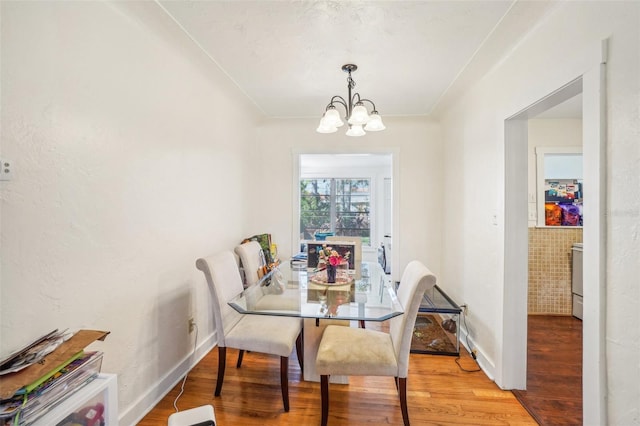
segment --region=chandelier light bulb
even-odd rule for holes
[[[363,104],[360,102],[354,107],[348,122],[353,125],[363,125],[367,123],[369,119],[369,116],[366,109]]]
[[[319,133],[334,133],[337,131],[337,127],[329,124],[326,121],[324,116],[320,121],[318,128],[315,130]]]
[[[349,129],[346,133],[347,136],[357,137],[362,136],[366,134],[367,133],[363,130],[362,125],[351,125],[350,124]]]
[[[335,107],[331,107],[325,112],[324,117],[324,119],[327,124],[336,127],[340,127],[344,125],[344,122],[342,121],[339,113]]]
[[[377,111],[372,111],[370,118],[366,125],[365,124],[364,130],[369,131],[380,131],[386,129],[386,128],[383,123],[382,120]]]

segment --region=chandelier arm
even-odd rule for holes
[[[349,109],[346,101],[341,96],[337,95],[336,95],[332,97],[330,102],[327,106],[325,110],[325,111],[329,109],[329,107],[334,105],[334,103],[336,103],[341,104],[345,109],[346,114],[347,118],[349,114]]]
[[[336,95],[332,97],[330,102],[329,105],[331,105],[335,102],[342,104],[344,106],[348,105],[347,104],[346,100],[342,97],[338,95]]]
[[[376,107],[373,101],[372,101],[368,99],[363,98],[359,98],[359,101],[362,102],[367,102],[371,104],[373,108],[372,112],[373,111],[377,112]]]

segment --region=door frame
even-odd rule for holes
[[[337,154],[366,155],[370,154],[377,155],[385,155],[390,156],[392,169],[391,174],[392,184],[391,233],[394,247],[400,247],[399,219],[400,215],[399,207],[400,201],[400,185],[401,181],[399,163],[400,165],[400,150],[397,148],[382,148],[362,147],[360,148],[348,147],[336,149],[314,148],[292,148],[292,195],[292,215],[291,246],[294,251],[298,249],[300,238],[299,231],[300,201],[299,184],[301,172],[300,159],[301,155],[328,155]],[[398,269],[400,255],[398,250],[391,250],[391,263],[392,279],[396,280],[400,280]],[[371,250],[378,248],[372,246]],[[376,226],[381,226],[380,222]]]
[[[599,424],[607,424],[606,392],[605,322],[606,314],[606,215],[606,73],[607,43],[604,39],[590,68],[571,82],[520,111],[505,120],[504,265],[502,335],[501,367],[497,374],[498,383],[505,389],[526,389],[528,256],[527,197],[521,195],[527,193],[527,165],[528,119],[582,92],[583,96],[583,160],[585,193],[589,194],[583,204],[585,220],[583,228],[584,255],[583,356],[583,416]]]

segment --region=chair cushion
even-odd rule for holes
[[[348,375],[389,376],[398,377],[398,366],[391,338],[388,333],[373,330],[329,325],[324,332],[319,347],[316,360],[316,372],[321,375]]]
[[[239,349],[288,357],[292,352],[296,339],[302,328],[302,322],[300,318],[285,317],[264,315],[243,315],[240,321],[229,331],[225,337],[226,346]]]

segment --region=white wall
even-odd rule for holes
[[[254,107],[245,103],[236,88],[149,2],[1,2],[1,155],[14,161],[14,180],[1,183],[0,272],[0,351],[2,355],[52,328],[81,327],[110,330],[112,334],[94,348],[105,351],[104,371],[119,373],[119,395],[123,425],[130,424],[178,377],[174,372],[188,363],[194,337],[185,334],[188,316],[195,315],[204,345],[212,343],[208,296],[201,273],[194,268],[195,258],[235,245],[239,236],[271,231],[283,256],[291,253],[293,152],[393,152],[398,158],[399,234],[393,238],[399,269],[415,258],[422,260],[437,274],[441,285],[458,303],[468,303],[470,333],[490,366],[501,349],[502,295],[505,284],[501,274],[504,168],[504,120],[578,76],[589,62],[587,52],[599,47],[600,39],[611,37],[608,70],[608,164],[607,345],[609,424],[638,424],[639,336],[639,301],[638,277],[640,200],[638,168],[640,3],[572,2],[562,5],[528,38],[442,117],[442,126],[428,119],[384,117],[388,130],[353,140],[341,134],[321,135],[314,132],[318,120],[270,120],[260,126],[240,126],[240,120],[258,121]]]
[[[2,2],[1,155],[13,161],[13,180],[1,183],[1,280],[0,353],[5,354],[55,328],[110,330],[108,338],[89,347],[104,351],[103,371],[118,374],[120,411],[124,425],[131,424],[171,385],[192,361],[195,335],[188,335],[187,318],[195,316],[203,349],[213,341],[208,290],[201,272],[195,269],[195,259],[235,245],[245,235],[251,186],[246,178],[252,168],[254,133],[258,113],[218,69],[150,2]]]
[[[254,211],[253,223],[259,225],[254,229],[259,231],[261,226],[267,227],[283,256],[292,254],[292,221],[297,221],[292,212],[292,204],[297,186],[292,187],[297,174],[293,169],[293,156],[302,153],[367,152],[394,153],[398,160],[398,194],[394,194],[400,205],[398,222],[400,227],[398,235],[393,235],[394,256],[398,254],[398,265],[392,275],[397,279],[408,262],[413,259],[419,259],[437,274],[440,270],[441,255],[440,246],[442,217],[444,212],[439,203],[444,189],[441,184],[442,166],[440,159],[442,154],[441,135],[437,124],[423,117],[407,118],[385,117],[386,131],[371,133],[359,138],[346,137],[341,131],[333,134],[318,134],[315,130],[319,118],[307,119],[270,119],[259,128],[257,140],[263,178],[256,180],[256,184],[269,186],[263,188],[265,196],[255,202],[263,205],[264,209]]]
[[[640,330],[628,325],[640,323],[638,305],[640,301],[638,284],[640,251],[638,241],[640,218],[640,184],[638,170],[640,155],[638,150],[640,82],[639,54],[640,50],[640,2],[568,2],[562,4],[488,75],[460,98],[456,104],[442,114],[445,154],[445,186],[459,188],[455,194],[447,192],[443,203],[452,214],[445,215],[442,278],[455,287],[450,291],[456,301],[468,303],[471,335],[485,359],[488,370],[501,368],[497,363],[502,349],[502,300],[505,287],[519,284],[503,282],[501,262],[504,246],[502,207],[504,203],[504,120],[573,80],[594,65],[592,52],[599,52],[601,39],[609,38],[609,58],[607,62],[607,139],[607,271],[606,354],[607,364],[608,424],[640,425],[640,389],[637,384],[640,379]]]

